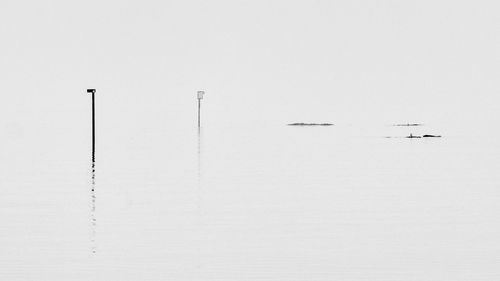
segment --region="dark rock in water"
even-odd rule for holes
[[[393,126],[421,126],[424,124],[414,123],[409,123],[405,124],[396,124]]]
[[[422,138],[419,136],[415,136],[411,134],[405,138]]]
[[[411,134],[408,136],[405,137],[408,138],[438,138],[442,136],[439,135],[431,135],[427,134],[422,136],[416,136]]]
[[[288,124],[288,126],[331,126],[334,124],[328,123],[290,123],[292,124]]]

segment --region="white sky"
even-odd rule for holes
[[[206,120],[215,123],[234,122],[281,123],[311,121],[341,123],[380,122],[384,124],[398,122],[455,123],[499,122],[500,93],[500,1],[425,0],[421,1],[321,1],[191,1],[16,1],[2,0],[0,4],[0,68],[2,105],[0,127],[4,130],[24,124],[55,126],[61,122],[72,127],[72,119],[88,112],[89,98],[83,93],[87,87],[98,88],[98,113],[111,119],[109,124],[155,122],[195,124],[195,96],[197,90],[203,89],[207,92],[203,107]]]

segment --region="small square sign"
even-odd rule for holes
[[[201,100],[203,97],[203,95],[206,93],[203,91],[198,91],[197,94],[197,98]]]

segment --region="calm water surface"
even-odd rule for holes
[[[55,142],[48,136],[38,138],[36,144],[29,136],[19,137],[2,150],[4,160],[1,167],[0,228],[0,280],[346,280],[500,280],[500,177],[498,171],[500,147],[496,141],[485,136],[466,135],[462,129],[447,130],[443,127],[399,128],[381,125],[375,128],[348,126],[302,128],[274,125],[206,126],[202,130],[171,128],[145,128],[138,134],[99,131],[95,176],[92,174],[88,133],[59,132]],[[436,133],[446,135],[440,139],[407,139],[400,137],[410,134]]]

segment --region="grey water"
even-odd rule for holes
[[[500,176],[497,170],[500,148],[496,140],[485,135],[469,134],[465,128],[431,124],[415,128],[402,128],[383,123],[375,127],[338,124],[326,127],[291,127],[284,124],[273,123],[256,125],[204,125],[201,130],[172,126],[142,128],[141,134],[98,131],[95,171],[90,162],[89,138],[80,138],[88,132],[61,132],[55,144],[44,137],[35,141],[27,136],[8,143],[10,150],[4,150],[1,175],[2,194],[0,201],[1,280],[353,280],[499,280],[500,244]],[[417,134],[432,133],[443,135],[440,139],[405,139],[409,133]]]

